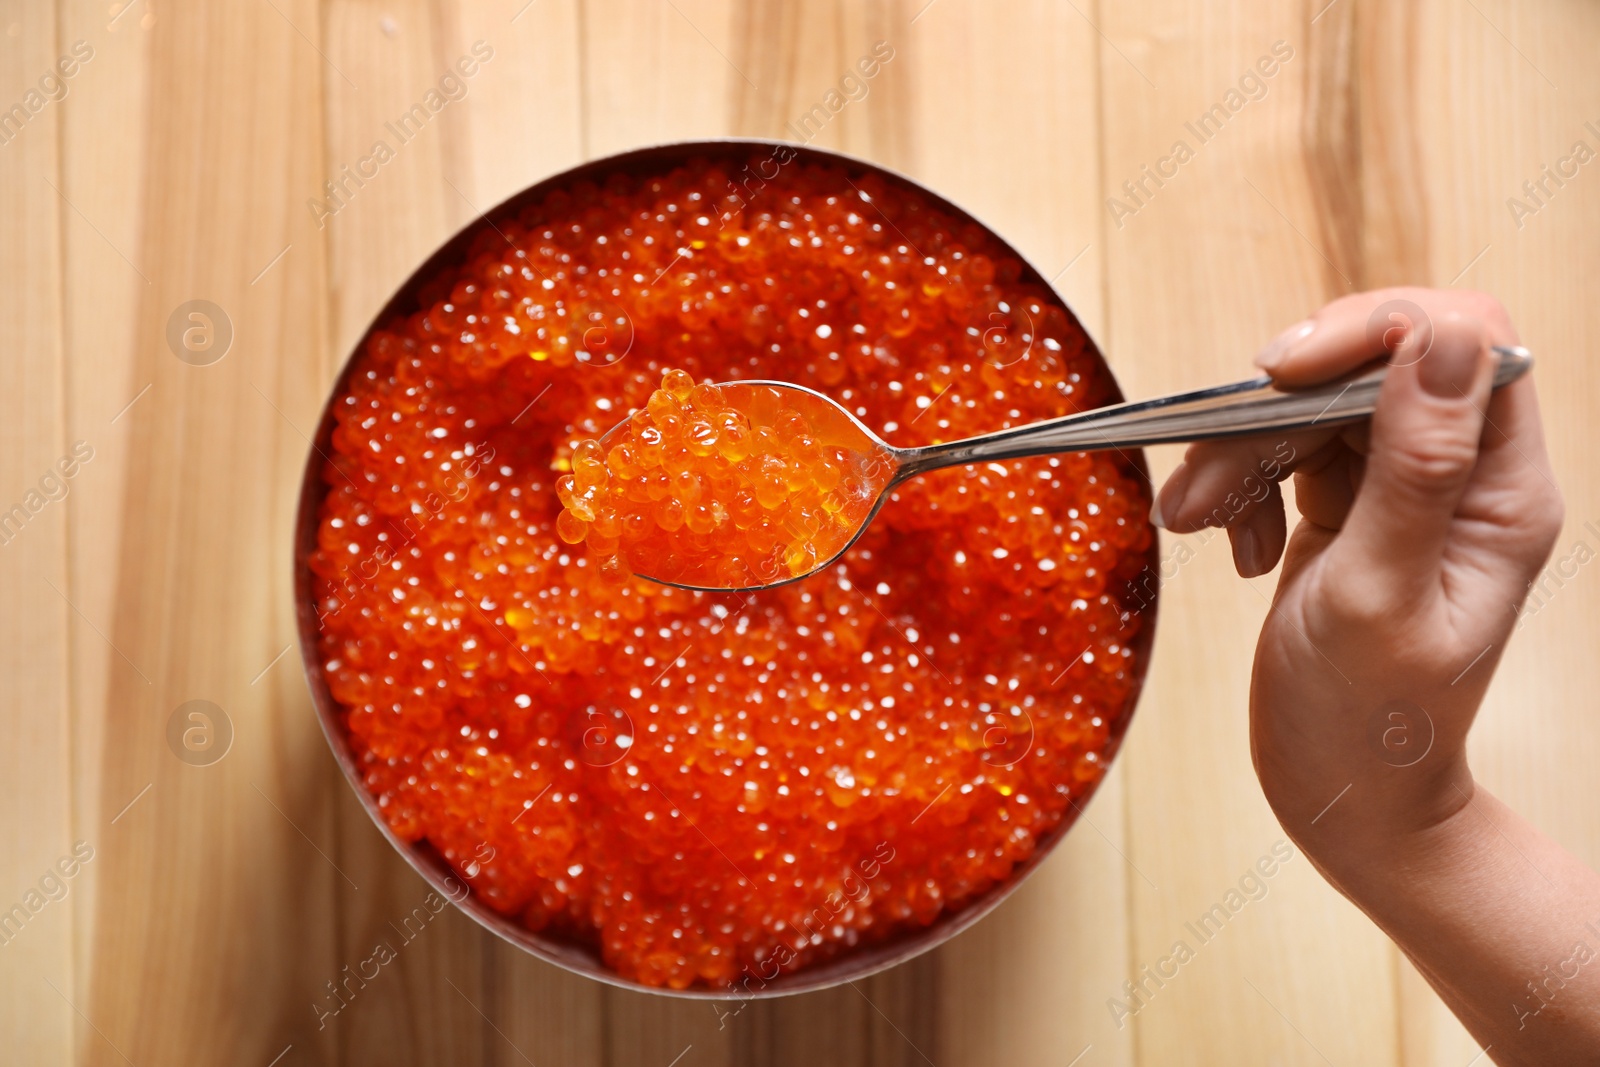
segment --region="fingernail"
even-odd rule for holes
[[[1255,365],[1270,373],[1283,362],[1292,347],[1310,335],[1316,329],[1316,321],[1307,319],[1289,328],[1267,344],[1255,358]]]
[[[1421,385],[1429,394],[1446,399],[1459,399],[1466,396],[1475,378],[1483,347],[1470,343],[1455,343],[1435,334],[1424,338],[1419,331],[1414,331],[1395,355],[1394,362],[1398,365],[1408,361],[1419,363],[1418,372]],[[1431,345],[1419,356],[1408,353],[1407,349],[1423,343]]]
[[[1181,461],[1173,471],[1151,505],[1149,516],[1151,523],[1160,528],[1170,530],[1165,513],[1169,509],[1175,514],[1180,510],[1192,473],[1186,461]],[[1163,499],[1167,503],[1163,507]]]
[[[1265,569],[1262,565],[1262,549],[1260,540],[1254,529],[1247,525],[1242,525],[1231,529],[1232,550],[1236,568],[1240,575],[1247,578],[1259,576]]]

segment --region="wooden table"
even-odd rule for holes
[[[11,332],[0,372],[0,510],[24,509],[0,534],[0,789],[8,832],[0,870],[0,910],[21,904],[27,917],[0,945],[0,1059],[18,1064],[547,1064],[706,1067],[723,1064],[1464,1064],[1478,1050],[1393,948],[1297,855],[1122,1026],[1107,1006],[1282,839],[1248,765],[1245,692],[1253,639],[1274,580],[1233,578],[1223,538],[1195,537],[1167,583],[1153,674],[1125,751],[1079,827],[1015,899],[941,952],[856,986],[718,1016],[713,1007],[614,991],[522,957],[449,910],[319,1030],[315,1004],[425,892],[354,803],[313,721],[294,643],[288,543],[306,440],[337,367],[386,296],[440,240],[506,195],[583,159],[659,140],[732,134],[812,139],[900,167],[985,217],[1043,268],[1090,326],[1132,396],[1228,380],[1275,330],[1344,291],[1402,281],[1483,288],[1504,298],[1532,350],[1570,518],[1551,571],[1509,652],[1472,743],[1482,779],[1593,864],[1600,861],[1600,722],[1592,713],[1600,581],[1583,548],[1600,548],[1593,348],[1600,339],[1600,164],[1574,160],[1575,142],[1600,150],[1599,9],[1583,0],[1257,3],[923,0],[735,4],[732,0],[113,0],[8,0],[0,5],[0,106],[23,109],[0,119],[0,319]],[[175,759],[168,722],[188,700],[212,701],[232,724],[231,748],[209,766]],[[191,299],[220,306],[233,334],[221,361],[175,358],[168,322]],[[894,53],[870,82],[844,79],[879,40]],[[476,41],[493,56],[429,99]],[[388,127],[420,102],[426,109],[403,140]]]

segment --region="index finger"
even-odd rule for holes
[[[1517,336],[1504,309],[1495,298],[1472,291],[1398,287],[1354,294],[1331,302],[1308,319],[1290,328],[1265,347],[1255,362],[1280,385],[1291,388],[1310,385],[1340,377],[1377,358],[1395,352],[1409,335],[1418,334],[1418,343],[1408,349],[1420,360],[1431,350],[1435,319],[1463,316],[1483,322],[1491,345],[1517,344]]]

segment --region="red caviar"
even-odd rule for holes
[[[1070,455],[939,471],[899,486],[865,534],[834,566],[794,585],[742,595],[692,593],[612,572],[558,536],[558,479],[588,468],[594,451],[572,448],[646,406],[668,367],[702,382],[772,377],[825,391],[895,446],[926,444],[1081,410],[1110,400],[1112,383],[1077,323],[998,241],[894,182],[795,161],[741,200],[721,163],[699,161],[661,175],[575,182],[477,234],[462,264],[419,288],[414,311],[381,324],[366,340],[337,399],[313,568],[325,674],[367,785],[397,835],[435,847],[488,905],[552,936],[594,944],[618,974],[655,986],[751,984],[929,923],[1008,878],[1097,786],[1125,725],[1143,668],[1140,617],[1131,585],[1149,558],[1148,493],[1138,474],[1117,454]]]
[[[894,470],[891,456],[828,402],[806,392],[750,383],[696,385],[688,373],[672,368],[643,408],[600,440],[583,440],[574,447],[571,474],[557,480],[557,493],[564,507],[555,524],[559,536],[570,544],[585,541],[600,566],[698,588],[746,589],[810,573],[843,551],[867,518]]]

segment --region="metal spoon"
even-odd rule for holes
[[[1301,390],[1281,390],[1266,376],[1220,386],[1110,406],[947,443],[899,449],[883,441],[832,398],[808,388],[780,381],[736,381],[718,386],[726,402],[749,417],[753,426],[770,425],[778,412],[787,409],[804,414],[817,441],[843,459],[842,484],[851,503],[844,509],[854,521],[842,531],[817,535],[815,564],[797,573],[748,569],[745,584],[728,584],[726,574],[672,560],[662,573],[639,575],[666,585],[701,591],[744,591],[773,587],[800,580],[832,564],[857,540],[896,486],[918,474],[953,466],[1067,452],[1125,449],[1157,444],[1199,441],[1348,424],[1370,417],[1389,366],[1379,363],[1346,379]],[[1524,375],[1532,367],[1532,355],[1522,347],[1494,346],[1500,361],[1492,384],[1498,389]],[[606,440],[626,429],[626,422],[607,434]]]

